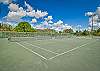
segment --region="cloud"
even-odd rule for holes
[[[34,10],[30,12],[27,12],[27,16],[31,17],[35,17],[35,10]]]
[[[72,26],[68,25],[69,24],[64,24],[63,21],[60,20],[56,22],[57,23],[52,24],[51,29],[53,29],[57,31],[57,32],[62,31],[66,29],[72,29]]]
[[[48,22],[46,21],[45,20],[42,24],[45,26],[48,26]]]
[[[10,10],[7,16],[6,15],[7,21],[11,21],[9,20],[13,21],[17,21],[21,18],[20,17],[17,12],[12,12],[14,11],[10,12]]]
[[[88,31],[91,31],[91,27],[88,27]]]
[[[38,11],[33,10],[33,9],[30,5],[25,2],[26,7],[27,5],[27,10],[23,10],[23,8],[18,6],[18,4],[15,4],[11,3],[8,8],[11,10],[9,11],[16,11],[16,13],[21,13],[19,15],[23,16],[27,16],[26,15],[30,17],[34,17],[39,18],[49,15],[48,14],[46,11],[42,12],[41,10],[36,10]],[[48,18],[49,18],[49,17],[48,16]]]
[[[46,21],[40,23],[42,24],[40,24],[35,25],[33,26],[37,29],[46,29],[44,28],[53,29],[57,31],[57,32],[62,31],[66,29],[72,29],[72,26],[68,25],[69,24],[64,24],[63,21],[60,20],[58,21],[56,23],[50,24]]]
[[[89,12],[85,13],[85,16],[90,16],[94,14],[93,12]]]
[[[21,18],[26,16],[29,16],[29,17],[41,18],[48,15],[49,14],[46,11],[41,11],[41,10],[33,10],[33,8],[31,6],[25,2],[25,4],[27,7],[26,11],[25,9],[23,9],[23,7],[19,7],[19,5],[18,4],[10,3],[8,7],[10,11],[8,13],[7,16],[3,17],[7,19],[7,21],[19,21],[19,20],[22,20]],[[34,21],[34,22],[38,22],[35,20],[33,18],[32,23]],[[6,0],[2,0],[1,2],[7,1]],[[8,1],[8,0],[7,0]]]
[[[98,23],[98,27],[100,27],[100,23]]]
[[[0,3],[8,4],[12,2],[12,0],[0,0]]]
[[[38,18],[40,18],[48,15],[48,14],[45,10],[45,12],[40,11],[42,10],[37,10],[35,13],[35,17]]]
[[[27,7],[27,11],[30,11],[30,13],[33,9],[30,5],[26,3],[26,2],[25,0],[25,4]]]
[[[97,7],[96,13],[98,13],[96,14],[100,16],[100,7]]]
[[[14,4],[13,3],[9,4],[9,7],[7,7],[11,10],[9,11],[18,11],[19,8],[17,4]]]
[[[53,24],[52,28],[58,32],[61,31],[63,31],[64,28],[63,21],[60,20],[58,21],[57,22]]]
[[[25,16],[26,16],[26,11],[22,8],[24,7],[19,7],[19,5],[17,4],[11,3],[11,5],[10,3],[8,7],[10,11],[8,12],[7,16],[4,17],[6,20],[7,21],[11,22],[9,21],[13,22],[11,21],[15,22],[13,21],[18,22],[22,21],[22,19],[21,18]]]
[[[26,12],[21,6],[17,12],[20,17],[22,17],[26,16]]]
[[[35,19],[36,18],[32,19],[31,23],[36,23],[38,21]]]
[[[43,21],[45,22],[41,22],[41,24],[39,24],[35,25],[36,29],[47,29],[45,28],[51,29],[53,25],[48,23],[47,21]]]
[[[72,29],[72,26],[68,25],[69,24],[65,24],[63,27],[63,29]]]
[[[16,8],[16,12],[14,9],[9,9],[12,11],[9,11],[9,12],[5,18],[8,20],[6,21],[20,21],[22,17],[26,16],[26,11],[23,11],[25,10],[21,7],[20,6],[17,10]]]
[[[43,18],[47,21],[51,21],[53,19],[52,16],[48,16],[47,18]]]
[[[55,27],[59,27],[63,25],[63,21],[59,20],[58,22],[54,23],[54,25]]]
[[[34,11],[36,10],[31,10],[33,11],[27,12],[27,16],[38,18],[41,18],[48,15],[49,14],[45,11],[43,12],[40,10]]]
[[[48,17],[43,19],[46,19],[44,20],[51,24],[52,22],[53,24],[52,18],[53,20],[52,16],[48,16]]]
[[[60,24],[63,24],[63,21],[60,20],[56,23]]]
[[[50,20],[49,22],[48,20],[48,23],[52,23],[54,22]]]
[[[81,25],[77,25],[76,28],[81,28],[82,26]]]
[[[37,28],[35,29],[41,29],[41,30],[45,28],[41,25],[43,24],[39,24],[39,25],[34,26]]]

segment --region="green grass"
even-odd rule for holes
[[[27,48],[28,48],[34,51],[47,58],[48,59],[56,55],[56,54],[49,52],[33,46],[26,44],[27,43],[31,43],[33,45],[38,46],[45,49],[55,52],[60,54],[61,53],[68,51],[84,44],[86,44],[88,45],[79,48],[63,55],[62,55],[50,60],[45,60],[33,53],[28,51],[21,46],[17,44],[15,43],[17,42],[10,42],[6,39],[2,39],[1,37],[0,42],[0,71],[100,71],[100,40],[92,39],[83,39],[71,38],[63,40],[45,40],[29,41],[24,41],[18,42],[21,44]],[[87,44],[88,42],[89,44]]]

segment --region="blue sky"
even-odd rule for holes
[[[98,0],[26,0],[27,3],[31,6],[32,6],[33,9],[37,10],[37,9],[42,11],[46,11],[49,13],[47,14],[53,17],[52,21],[55,22],[59,20],[61,20],[65,23],[64,24],[74,25],[72,26],[81,25],[82,25],[83,28],[88,27],[88,17],[85,16],[85,12],[91,11],[95,11],[96,9],[96,7],[100,6],[100,1]],[[6,16],[7,16],[7,15],[9,11],[8,4],[0,3],[0,19],[1,19]],[[20,5],[18,6],[25,8],[25,0],[13,0],[13,3],[18,4]],[[23,18],[26,20],[31,20],[31,18],[27,17],[29,18],[25,19],[25,17]],[[39,19],[38,21],[40,21]]]

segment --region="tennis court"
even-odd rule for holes
[[[100,39],[90,38],[72,38],[62,39],[40,40],[35,40],[31,41],[29,40],[25,41],[13,42],[8,41],[8,39],[6,38],[1,38],[0,41],[0,71],[100,71]]]

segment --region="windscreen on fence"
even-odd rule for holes
[[[0,32],[0,37],[3,38],[8,38],[8,40],[13,41],[21,41],[30,40],[28,41],[35,40],[40,40],[53,39],[63,39],[72,37],[72,34],[68,33],[50,33],[46,32],[48,33],[42,32]]]

